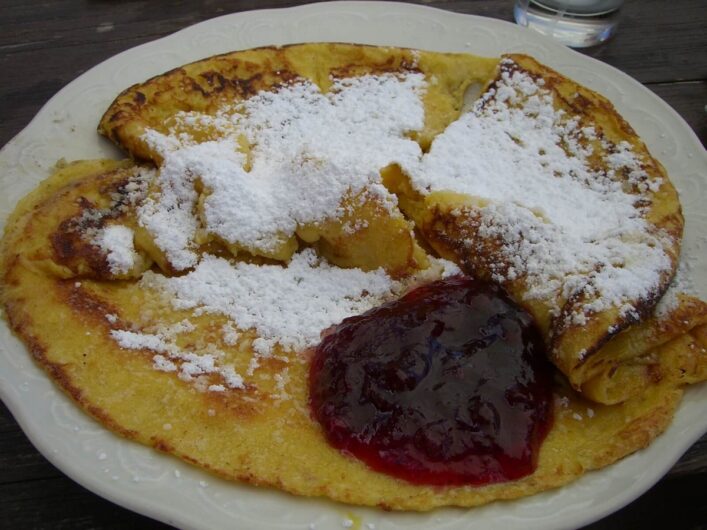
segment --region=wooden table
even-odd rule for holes
[[[79,0],[51,0],[40,2],[21,0],[4,0],[0,14],[0,70],[4,74],[0,89],[0,145],[4,145],[25,126],[44,103],[60,88],[92,66],[126,49],[163,36],[200,21],[231,12],[262,8],[284,7],[304,3],[289,0],[237,1],[124,0],[119,2]],[[624,71],[644,84],[666,101],[689,123],[704,144],[707,140],[705,109],[707,102],[707,8],[702,0],[628,0],[622,11],[622,22],[618,35],[606,45],[585,52]],[[159,528],[163,525],[114,505],[77,485],[46,461],[31,445],[5,407],[0,404],[0,528]],[[707,523],[707,504],[704,493],[707,483],[707,439],[706,435],[686,454],[663,480],[628,507],[588,527],[592,529],[657,528],[704,528]],[[459,12],[512,20],[512,0],[426,0],[419,3]]]

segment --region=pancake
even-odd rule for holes
[[[155,186],[155,209],[181,211],[199,208],[203,234],[185,217],[173,214],[161,230],[155,226],[165,216],[145,211],[140,225],[154,228],[139,231],[139,240],[164,271],[178,271],[195,264],[195,256],[188,247],[215,240],[235,255],[244,252],[282,261],[290,259],[302,241],[317,244],[319,252],[335,264],[369,270],[382,266],[397,276],[424,267],[423,255],[411,234],[412,227],[394,207],[395,200],[378,182],[378,164],[387,164],[385,149],[401,153],[395,143],[407,137],[416,140],[423,149],[459,113],[467,87],[484,82],[495,69],[496,60],[460,54],[445,54],[341,44],[310,44],[235,52],[192,63],[125,90],[102,117],[98,130],[126,150],[133,158],[160,163],[177,138],[183,155],[175,164],[197,174],[197,194],[182,193],[182,184],[173,181],[184,176],[163,170]],[[226,184],[229,190],[247,190],[241,196],[230,198],[233,205],[272,203],[256,212],[240,207],[217,206],[213,193],[219,179],[204,179],[203,159],[232,159],[234,148],[244,158],[234,164],[246,169],[251,186]],[[285,127],[289,111],[321,118],[298,126],[317,129],[330,141],[325,150],[349,151],[350,158],[328,168],[329,154],[302,152],[301,131]],[[270,100],[260,95],[276,89],[285,93],[290,87],[292,95],[277,117],[261,112]],[[397,89],[401,102],[386,100],[387,108],[375,106],[384,98],[366,97],[370,108],[356,108],[358,96],[377,90],[381,93]],[[300,166],[321,165],[322,177],[305,188]],[[381,86],[370,83],[355,87],[345,85],[352,80],[385,78],[389,81]],[[425,87],[420,108],[405,102],[416,93],[423,82]],[[278,182],[269,183],[273,161],[282,156],[277,171],[284,175]],[[151,239],[184,240],[162,251]],[[246,114],[263,115],[263,122],[239,123]],[[276,149],[267,147],[272,138],[263,137],[262,129],[274,130]],[[260,211],[281,211],[280,218],[263,218]],[[393,85],[403,77],[412,88],[406,91]],[[400,127],[396,139],[386,135],[385,127]],[[359,135],[343,134],[346,120]],[[313,202],[320,202],[320,209],[305,217]],[[365,136],[360,122],[363,118],[371,122]],[[213,166],[205,172],[213,176],[224,169]],[[196,154],[195,143],[213,152]],[[359,165],[363,155],[380,159]],[[360,220],[357,225],[341,218],[341,214]],[[408,142],[407,150],[420,150],[416,143]],[[269,233],[252,235],[271,225]],[[258,178],[263,190],[251,185]],[[360,145],[349,145],[354,136]],[[332,219],[333,211],[344,212]],[[397,120],[387,119],[395,112]]]
[[[587,471],[601,468],[647,445],[667,427],[682,396],[682,387],[707,378],[706,304],[683,293],[677,284],[664,296],[677,268],[682,222],[678,198],[663,169],[606,100],[522,55],[499,59],[341,44],[315,44],[234,52],[188,65],[125,90],[107,111],[98,129],[139,161],[84,161],[62,166],[19,204],[8,222],[0,250],[1,300],[9,323],[40,365],[85,411],[118,434],[176,456],[225,478],[356,504],[422,511],[441,506],[469,506],[524,496],[566,484]],[[534,317],[557,371],[550,386],[553,421],[527,476],[487,485],[420,485],[377,471],[332,445],[310,409],[310,365],[320,342],[344,320],[400,298],[418,286],[459,274],[459,269],[498,284]],[[574,185],[614,193],[632,231],[604,234],[621,251],[643,249],[658,264],[620,304],[587,313],[580,327],[576,311],[601,298],[555,286],[539,297],[527,271],[510,278],[508,253],[474,220],[497,198],[468,192],[466,187],[437,189],[432,185],[445,167],[432,164],[440,146],[463,121],[510,100],[515,109],[535,105],[532,117],[540,129],[558,117],[564,131],[542,148],[560,160],[583,157],[593,172],[570,175]],[[533,204],[531,214],[551,225],[554,204],[546,196],[543,205]],[[465,93],[476,83],[485,87],[477,103],[464,110]],[[524,92],[502,86],[513,73],[520,75]],[[602,268],[562,273],[590,278]],[[630,261],[606,265],[634,273]],[[504,137],[474,137],[501,147]],[[452,158],[464,163],[463,149]],[[522,148],[522,136],[510,140]],[[424,186],[425,168],[432,182]]]
[[[435,139],[423,169],[413,168],[409,175],[395,167],[387,171],[387,184],[400,196],[402,209],[412,218],[427,242],[441,255],[460,263],[467,272],[501,283],[514,299],[534,315],[550,348],[550,357],[575,388],[603,404],[617,403],[642,390],[658,360],[651,349],[706,322],[705,303],[693,298],[681,298],[670,310],[654,315],[654,307],[669,285],[677,267],[683,223],[678,196],[661,165],[652,156],[628,124],[616,112],[609,101],[525,56],[508,55],[472,111]],[[624,370],[635,383],[640,371],[642,384],[625,385]],[[483,141],[488,137],[505,139],[504,145]],[[477,162],[489,160],[500,156],[506,164]]]
[[[122,92],[106,111],[97,130],[139,160],[155,161],[160,157],[142,138],[147,128],[166,133],[178,113],[195,111],[214,115],[222,105],[245,100],[261,91],[284,85],[295,80],[309,80],[323,91],[329,90],[334,79],[376,74],[416,71],[433,81],[424,94],[425,118],[424,127],[412,135],[426,149],[432,139],[457,117],[461,109],[464,92],[475,83],[483,83],[493,75],[498,59],[455,53],[441,53],[399,48],[331,43],[309,44],[259,48],[223,54],[188,64],[129,88]]]
[[[425,510],[444,505],[472,506],[498,499],[511,499],[565,484],[591,469],[602,467],[646,445],[668,425],[682,394],[682,381],[666,378],[620,405],[607,406],[591,403],[559,379],[554,389],[555,421],[540,453],[536,471],[517,481],[481,487],[417,486],[372,470],[357,460],[341,453],[330,445],[308,411],[307,355],[279,350],[260,361],[258,369],[232,389],[214,372],[198,384],[180,377],[180,372],[155,369],[160,361],[156,349],[120,347],[114,338],[117,331],[168,338],[178,347],[205,355],[219,350],[226,356],[220,361],[234,367],[237,373],[246,374],[253,357],[254,334],[250,330],[235,337],[223,332],[230,320],[222,315],[175,309],[160,293],[154,282],[108,281],[100,274],[88,273],[81,277],[64,278],[35,263],[47,258],[36,256],[36,242],[51,240],[66,219],[76,217],[77,198],[102,190],[124,188],[135,175],[118,162],[80,162],[61,169],[19,204],[8,225],[2,248],[3,302],[9,322],[47,372],[83,409],[116,433],[181,458],[225,478],[274,487],[300,495],[325,496],[343,502],[378,506],[388,509]],[[701,352],[696,364],[704,366],[704,345],[686,335],[659,348],[664,359],[673,354],[679,365],[686,351]],[[205,391],[211,384],[224,384],[222,391]],[[95,257],[106,254],[96,246]]]

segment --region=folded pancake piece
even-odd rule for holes
[[[244,303],[271,291],[278,282],[257,281],[247,297],[239,294],[257,274],[277,279],[289,269],[280,263],[262,268],[205,254],[198,269],[176,278],[149,271],[140,281],[109,281],[104,278],[65,279],[46,268],[33,266],[37,244],[49,242],[65,220],[75,217],[77,197],[124,186],[136,173],[111,162],[88,162],[58,172],[21,202],[8,223],[0,254],[1,298],[9,323],[53,379],[92,416],[121,435],[172,454],[224,477],[310,496],[326,496],[338,501],[396,509],[425,510],[444,505],[472,506],[498,499],[511,499],[565,484],[590,469],[604,466],[645,445],[667,426],[682,393],[680,380],[665,378],[619,406],[592,404],[561,382],[557,383],[554,427],[542,447],[536,472],[522,480],[485,487],[419,487],[371,470],[360,462],[333,449],[309,413],[307,389],[308,355],[296,348],[286,349],[281,340],[263,344],[269,329],[235,329],[229,315],[244,308]],[[333,279],[323,282],[317,292],[345,287],[352,273],[365,280],[368,293],[358,303],[371,305],[388,296],[384,274],[323,267],[313,255],[302,262],[299,257],[291,262],[301,268],[296,274],[307,283],[309,270]],[[303,313],[299,306],[314,291],[305,284],[303,290],[281,300],[282,318],[274,318],[273,325]],[[304,312],[304,326],[322,311]],[[306,336],[310,327],[297,327],[298,336]],[[120,198],[108,196],[106,208]],[[237,306],[219,306],[226,299]]]
[[[334,80],[365,75],[418,71],[433,82],[424,95],[425,127],[412,135],[426,148],[433,137],[458,116],[464,92],[472,83],[483,83],[493,75],[497,60],[466,54],[438,53],[399,48],[331,43],[317,43],[262,48],[226,53],[186,65],[129,88],[119,95],[100,120],[99,131],[138,159],[155,161],[160,157],[142,138],[149,128],[165,133],[172,124],[176,113],[193,111],[214,115],[222,105],[245,100],[257,94],[288,83],[295,79],[307,79],[324,92],[328,91]]]
[[[642,333],[642,348],[611,348],[608,342],[625,329],[629,338],[618,339],[624,344],[631,343],[631,326],[649,315],[671,281],[677,265],[683,222],[677,194],[660,164],[651,157],[644,144],[605,99],[525,56],[513,55],[502,59],[498,73],[471,110],[436,138],[421,165],[386,170],[385,183],[399,196],[402,208],[435,250],[462,265],[465,271],[502,284],[515,300],[530,311],[543,331],[553,361],[577,390],[592,379],[591,397],[613,404],[641,391],[642,385],[616,387],[597,391],[620,371],[633,370],[626,358],[640,359],[654,347],[705,321],[701,301],[685,299],[684,305],[646,325],[655,331]],[[685,320],[685,313],[692,315],[686,327],[670,323]]]
[[[134,166],[128,161],[99,160],[57,165],[55,178],[44,183],[42,191],[51,198],[43,205],[47,213],[43,220],[51,235],[48,240],[27,234],[26,251],[22,254],[27,266],[40,269],[62,278],[86,277],[108,280],[139,278],[153,263],[146,253],[133,244],[134,231],[137,227],[135,208],[144,196],[153,172]],[[53,183],[62,183],[61,189],[52,189]]]
[[[371,269],[381,265],[396,276],[425,267],[423,255],[411,234],[412,226],[397,212],[396,200],[380,183],[380,169],[390,164],[417,160],[431,138],[459,114],[465,90],[472,84],[484,82],[491,74],[497,60],[458,54],[444,54],[340,44],[310,44],[236,52],[193,63],[126,90],[107,111],[98,128],[136,158],[150,159],[161,166],[147,204],[139,211],[144,238],[154,260],[165,270],[185,270],[196,263],[195,246],[214,240],[235,254],[243,252],[283,261],[289,260],[299,246],[297,236],[307,243],[318,242],[319,251],[335,264]],[[368,248],[380,248],[378,259],[372,260]],[[383,233],[392,248],[379,245]],[[358,219],[358,223],[342,222],[343,217]],[[196,208],[200,223],[193,221]]]
[[[707,329],[707,304],[692,296],[670,292],[679,290],[672,286],[650,316],[643,321],[633,325],[616,335],[595,353],[591,362],[580,367],[583,394],[595,401],[609,404],[618,403],[634,395],[640,394],[648,386],[665,379],[679,380],[689,384],[707,380],[705,359],[707,344],[705,333]]]

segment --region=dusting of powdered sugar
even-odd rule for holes
[[[381,183],[380,169],[392,163],[413,164],[422,156],[419,145],[405,135],[424,126],[424,111],[421,98],[425,88],[424,75],[417,73],[371,75],[334,80],[328,92],[322,93],[316,85],[302,79],[272,91],[264,91],[234,106],[223,107],[214,116],[193,112],[177,114],[172,132],[165,134],[149,129],[143,139],[163,159],[156,182],[157,190],[139,210],[139,221],[147,228],[174,268],[180,270],[193,267],[197,260],[194,239],[199,224],[195,214],[198,196],[194,188],[196,178],[208,192],[203,195],[202,214],[206,232],[255,252],[272,252],[279,241],[294,234],[299,225],[315,222],[341,215],[342,198],[363,192],[391,209],[397,202]],[[197,141],[185,130],[217,131],[215,140]],[[238,149],[244,137],[252,149],[248,158]]]
[[[463,115],[434,140],[430,151],[419,164],[405,168],[415,189],[424,194],[436,191],[453,191],[484,199],[485,206],[478,207],[478,234],[482,241],[466,241],[470,252],[480,251],[483,240],[501,241],[501,263],[491,265],[494,280],[501,283],[524,277],[527,284],[527,297],[552,301],[583,292],[588,301],[576,317],[580,324],[585,315],[615,306],[631,312],[630,301],[650,296],[659,285],[662,273],[671,269],[671,261],[663,248],[672,242],[648,226],[640,200],[645,198],[644,192],[658,190],[661,179],[649,179],[638,156],[626,141],[616,145],[602,139],[602,153],[595,153],[598,132],[592,127],[583,127],[578,120],[554,108],[552,92],[544,88],[543,82],[516,68],[512,61],[504,59],[499,81],[481,97],[469,112]],[[602,156],[605,169],[593,169],[590,158],[598,154]],[[634,192],[629,194],[625,183],[631,185]]]
[[[244,389],[243,379],[231,365],[223,363],[225,353],[212,346],[207,351],[199,352],[182,348],[177,343],[176,339],[180,334],[189,332],[195,329],[194,325],[186,319],[171,326],[161,326],[152,332],[139,332],[121,329],[117,330],[111,330],[111,335],[121,348],[137,350],[149,350],[154,353],[153,358],[153,368],[159,371],[170,372],[176,372],[180,379],[187,382],[194,382],[199,389],[217,392],[221,392],[227,389]],[[224,384],[209,384],[210,377],[217,377]]]
[[[654,314],[659,318],[666,318],[679,306],[681,296],[691,296],[700,298],[693,280],[692,262],[686,257],[682,256],[675,275],[671,283],[665,293],[661,298],[655,308]]]
[[[139,257],[134,246],[134,234],[132,228],[119,224],[114,224],[110,221],[125,215],[130,215],[145,197],[149,181],[154,178],[155,172],[151,169],[135,166],[126,182],[121,183],[109,195],[111,201],[108,207],[101,208],[96,206],[83,207],[80,215],[72,220],[67,228],[78,232],[83,240],[99,248],[105,255],[110,272],[115,275],[127,274],[137,264]]]
[[[167,150],[178,151],[175,143],[162,139],[164,161],[156,176],[154,181],[159,187],[159,191],[148,195],[137,210],[138,222],[153,236],[155,244],[164,252],[167,259],[176,270],[182,270],[194,266],[197,260],[194,239],[198,226],[195,210],[198,195],[194,187],[193,175],[186,161],[179,157],[168,157]],[[182,174],[182,179],[170,179],[163,176],[170,174]]]
[[[216,313],[229,317],[240,330],[254,329],[258,337],[253,342],[253,349],[257,355],[270,356],[276,344],[284,351],[298,351],[317,345],[322,331],[350,316],[359,314],[377,305],[392,294],[397,285],[382,269],[366,272],[356,269],[345,269],[333,266],[317,257],[313,250],[306,249],[294,255],[289,265],[256,265],[243,262],[232,263],[225,259],[206,254],[192,271],[182,276],[169,278],[150,273],[142,277],[141,284],[148,288],[155,288],[168,294],[174,309],[192,309],[195,314]],[[233,328],[225,328],[225,332],[232,338]]]
[[[134,245],[134,235],[132,229],[123,225],[111,224],[97,230],[96,231],[91,242],[99,247],[106,255],[106,259],[111,273],[118,275],[127,273],[135,266],[137,255]]]

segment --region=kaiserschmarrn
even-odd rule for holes
[[[183,66],[124,90],[105,112],[98,130],[124,150],[131,159],[64,162],[18,205],[8,221],[0,250],[0,298],[8,323],[46,373],[88,413],[117,434],[171,454],[225,478],[338,501],[401,510],[426,510],[445,505],[472,506],[555,488],[646,446],[667,427],[687,385],[707,379],[707,304],[690,294],[678,270],[683,221],[678,195],[663,167],[607,99],[522,54],[491,58],[386,47],[324,43],[236,51]]]

